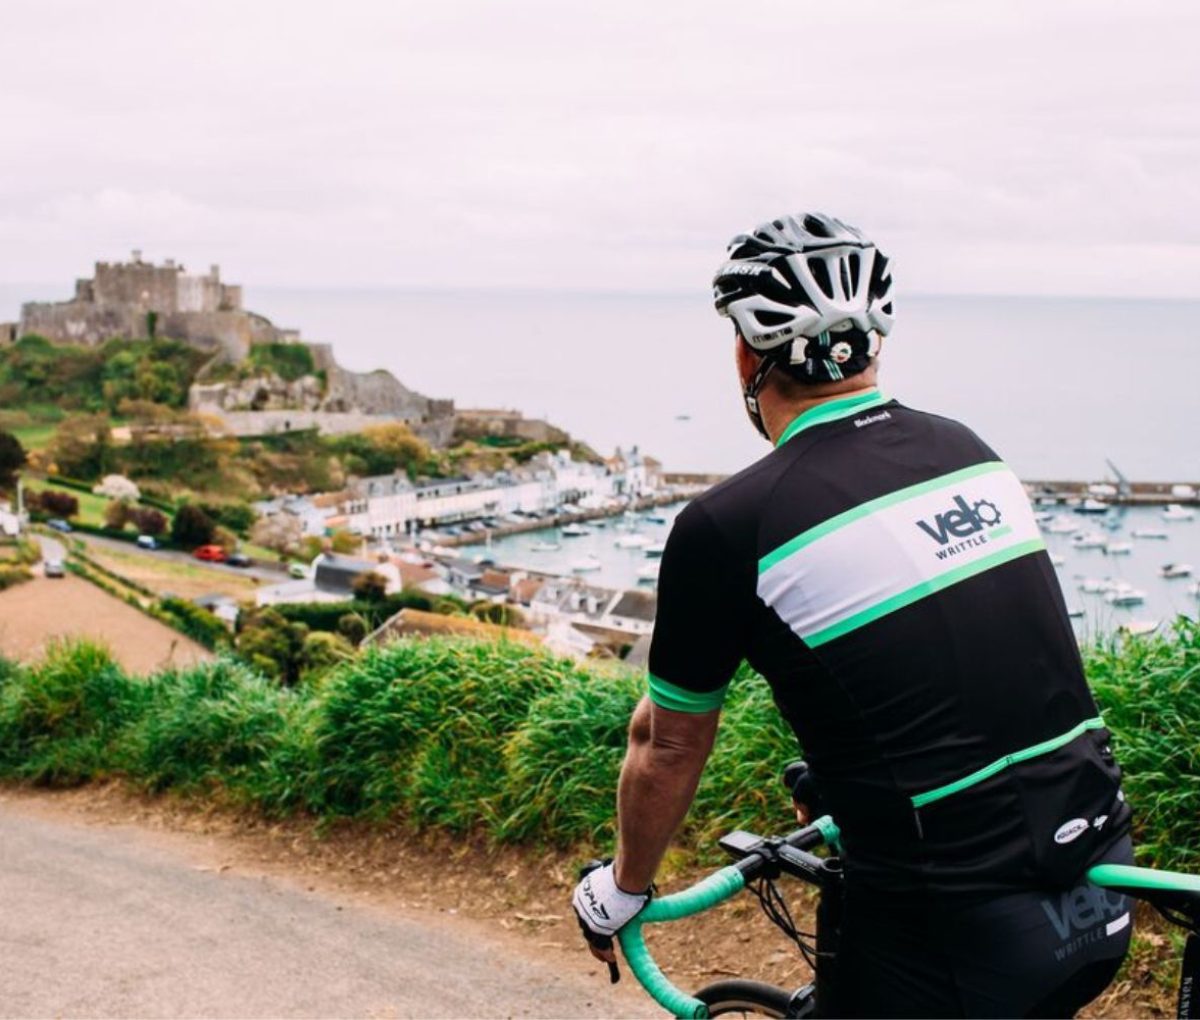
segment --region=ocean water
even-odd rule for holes
[[[1069,535],[1044,533],[1048,552],[1063,559],[1056,569],[1068,609],[1082,612],[1071,621],[1081,641],[1107,634],[1133,622],[1156,622],[1165,628],[1176,615],[1200,616],[1200,599],[1191,593],[1200,576],[1200,513],[1192,521],[1167,523],[1160,508],[1139,507],[1111,510],[1104,518],[1076,514],[1068,508],[1055,508],[1053,512],[1074,522],[1084,531],[1099,531],[1112,541],[1132,543],[1132,551],[1125,555],[1109,555],[1101,549],[1075,547]],[[589,536],[563,537],[556,528],[514,535],[462,550],[467,557],[488,557],[503,565],[578,577],[585,582],[611,588],[654,587],[637,576],[640,569],[653,562],[642,549],[618,548],[616,541],[630,533],[624,520],[611,519],[602,527],[593,527]],[[1145,593],[1145,603],[1130,607],[1112,606],[1102,594],[1082,591],[1084,580],[1123,582]],[[652,512],[663,517],[662,524],[641,519],[632,528],[654,542],[665,541],[670,525],[683,503]],[[1163,579],[1160,568],[1171,563],[1189,563],[1197,570],[1191,578]],[[1167,532],[1166,540],[1133,538],[1134,529],[1157,529]],[[587,557],[593,557],[601,563],[601,569],[578,574],[572,568]],[[558,543],[558,551],[538,551],[535,545]]]
[[[767,451],[744,417],[733,367],[732,328],[712,312],[707,293],[638,296],[527,292],[278,289],[250,286],[245,289],[246,305],[309,339],[332,342],[342,363],[359,371],[386,367],[408,386],[430,396],[451,397],[462,407],[509,407],[553,421],[605,454],[617,446],[637,445],[673,470],[732,473]],[[1200,301],[990,297],[902,297],[897,306],[897,326],[884,345],[881,389],[912,406],[955,417],[969,424],[1026,478],[1102,478],[1108,457],[1131,479],[1200,481]],[[15,318],[21,300],[67,298],[71,287],[0,283],[0,319]]]

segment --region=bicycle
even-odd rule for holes
[[[832,818],[827,815],[782,837],[762,837],[737,829],[717,842],[735,861],[684,890],[654,900],[617,934],[622,952],[634,977],[658,1004],[677,1018],[704,1018],[736,1013],[785,1018],[797,1018],[830,1015],[821,988],[830,988],[836,961],[836,935],[839,925],[842,878],[840,832]],[[724,980],[705,986],[691,996],[671,983],[654,960],[643,935],[645,925],[673,921],[705,912],[748,889],[758,896],[768,917],[797,944],[814,971],[814,980],[794,991],[756,981]],[[1200,1019],[1200,876],[1115,864],[1101,864],[1088,870],[1088,878],[1095,885],[1150,902],[1163,916],[1188,931],[1178,989],[1178,1017]],[[798,931],[774,882],[785,874],[815,886],[821,894],[816,917],[815,947]],[[825,846],[833,854],[823,857],[810,852]],[[790,777],[785,783],[794,791],[796,784]]]

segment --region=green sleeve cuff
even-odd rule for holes
[[[651,672],[648,676],[650,700],[658,706],[673,711],[695,714],[705,713],[720,709],[723,704],[729,685],[728,683],[713,691],[699,692],[684,689],[655,676]]]

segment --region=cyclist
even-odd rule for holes
[[[890,262],[860,231],[828,215],[797,213],[735,237],[713,283],[717,310],[735,324],[736,361],[747,412],[773,452],[691,502],[674,523],[662,560],[648,693],[634,712],[618,793],[619,840],[615,861],[589,874],[575,890],[574,905],[595,956],[612,961],[611,937],[646,904],[652,880],[670,839],[687,812],[716,733],[725,691],[743,658],[765,677],[803,748],[825,806],[841,827],[846,867],[845,902],[832,999],[839,1015],[1070,1015],[1109,983],[1129,947],[1128,902],[1089,885],[1081,876],[1093,862],[1131,862],[1130,823],[1107,733],[1088,688],[1063,598],[1022,485],[985,442],[956,421],[908,408],[875,388],[881,339],[894,324]],[[1021,352],[1005,351],[1009,380],[1019,377]]]

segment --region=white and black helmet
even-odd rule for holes
[[[762,224],[751,233],[736,236],[728,245],[727,256],[713,280],[715,306],[721,315],[732,318],[745,341],[759,353],[778,352],[794,376],[819,381],[841,378],[860,368],[847,362],[868,360],[878,351],[878,337],[888,334],[893,322],[892,281],[889,260],[858,230],[833,217],[817,213],[797,213]]]
[[[740,337],[763,357],[743,392],[745,406],[754,425],[763,436],[769,438],[758,403],[758,394],[771,370],[779,369],[801,382],[818,383],[836,381],[864,372],[878,352],[881,337],[889,332],[894,321],[890,261],[857,229],[825,214],[800,212],[764,223],[748,234],[739,234],[728,245],[726,258],[712,281],[717,312],[734,320]]]

